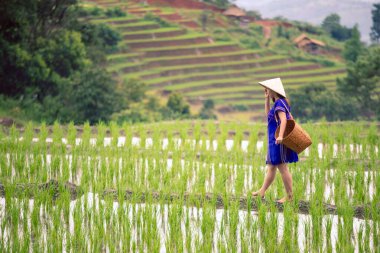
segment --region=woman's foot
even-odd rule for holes
[[[261,192],[261,190],[257,191],[251,193],[252,195],[252,197],[258,197],[259,196],[263,199],[266,197],[264,196],[265,194]]]
[[[293,198],[291,197],[285,196],[287,197],[280,198],[282,199],[278,199],[277,198],[276,203],[282,204],[286,202],[292,202]]]

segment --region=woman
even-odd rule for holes
[[[298,156],[296,152],[288,148],[284,145],[282,143],[284,133],[287,119],[291,119],[289,102],[287,98],[280,78],[275,78],[258,83],[265,87],[265,110],[268,122],[268,150],[266,159],[267,169],[267,173],[262,187],[257,192],[252,192],[252,197],[261,196],[262,199],[267,189],[275,179],[276,173],[276,169],[278,168],[281,174],[287,195],[279,200],[277,198],[276,202],[281,204],[287,201],[292,201],[293,197],[292,190],[292,177],[288,169],[287,163],[298,162]],[[279,135],[277,139],[275,137],[275,133],[277,126],[280,126]],[[271,99],[274,103],[273,107],[270,110],[270,101]]]

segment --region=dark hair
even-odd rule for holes
[[[287,98],[277,93],[276,93],[279,98],[281,99],[285,99],[288,105],[289,107],[290,105],[290,100]],[[275,102],[275,100],[276,99],[272,98],[272,101]]]

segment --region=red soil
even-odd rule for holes
[[[189,20],[187,21],[179,21],[180,24],[188,27],[191,28],[195,29],[200,28],[199,24],[198,23],[194,21]]]
[[[266,26],[271,26],[269,27],[276,26],[282,26],[288,28],[293,26],[293,25],[287,22],[272,20],[257,20],[252,22],[255,23],[259,25]]]

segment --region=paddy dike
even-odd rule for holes
[[[261,205],[274,206],[278,212],[283,212],[284,205],[288,205],[293,203],[288,203],[282,204],[264,199],[252,197],[238,196],[232,195],[228,197],[224,197],[220,195],[209,193],[201,194],[184,192],[183,194],[173,193],[165,193],[152,191],[148,192],[134,192],[130,190],[126,190],[121,193],[114,189],[106,189],[101,193],[102,199],[111,197],[114,201],[118,201],[119,196],[123,196],[124,200],[133,200],[139,203],[145,203],[147,200],[150,203],[165,203],[169,204],[174,201],[180,201],[189,206],[202,206],[205,202],[214,203],[217,209],[222,209],[234,203],[239,203],[239,210],[249,210],[258,211]],[[82,196],[84,192],[81,187],[69,182],[62,183],[55,180],[51,180],[46,183],[38,184],[18,184],[11,186],[5,186],[0,182],[0,196],[4,198],[6,194],[11,194],[11,197],[25,197],[32,198],[37,194],[47,193],[54,200],[58,198],[61,194],[65,192],[69,193],[72,200],[76,199]],[[371,219],[375,211],[377,216],[380,214],[380,203],[377,203],[374,208],[369,204],[361,205],[350,207],[351,210],[344,210],[336,206],[322,202],[313,204],[323,206],[324,214],[330,214],[337,215],[341,212],[349,211],[353,211],[353,217],[361,219]],[[296,211],[301,214],[309,214],[311,203],[306,201],[300,200],[295,207]]]

